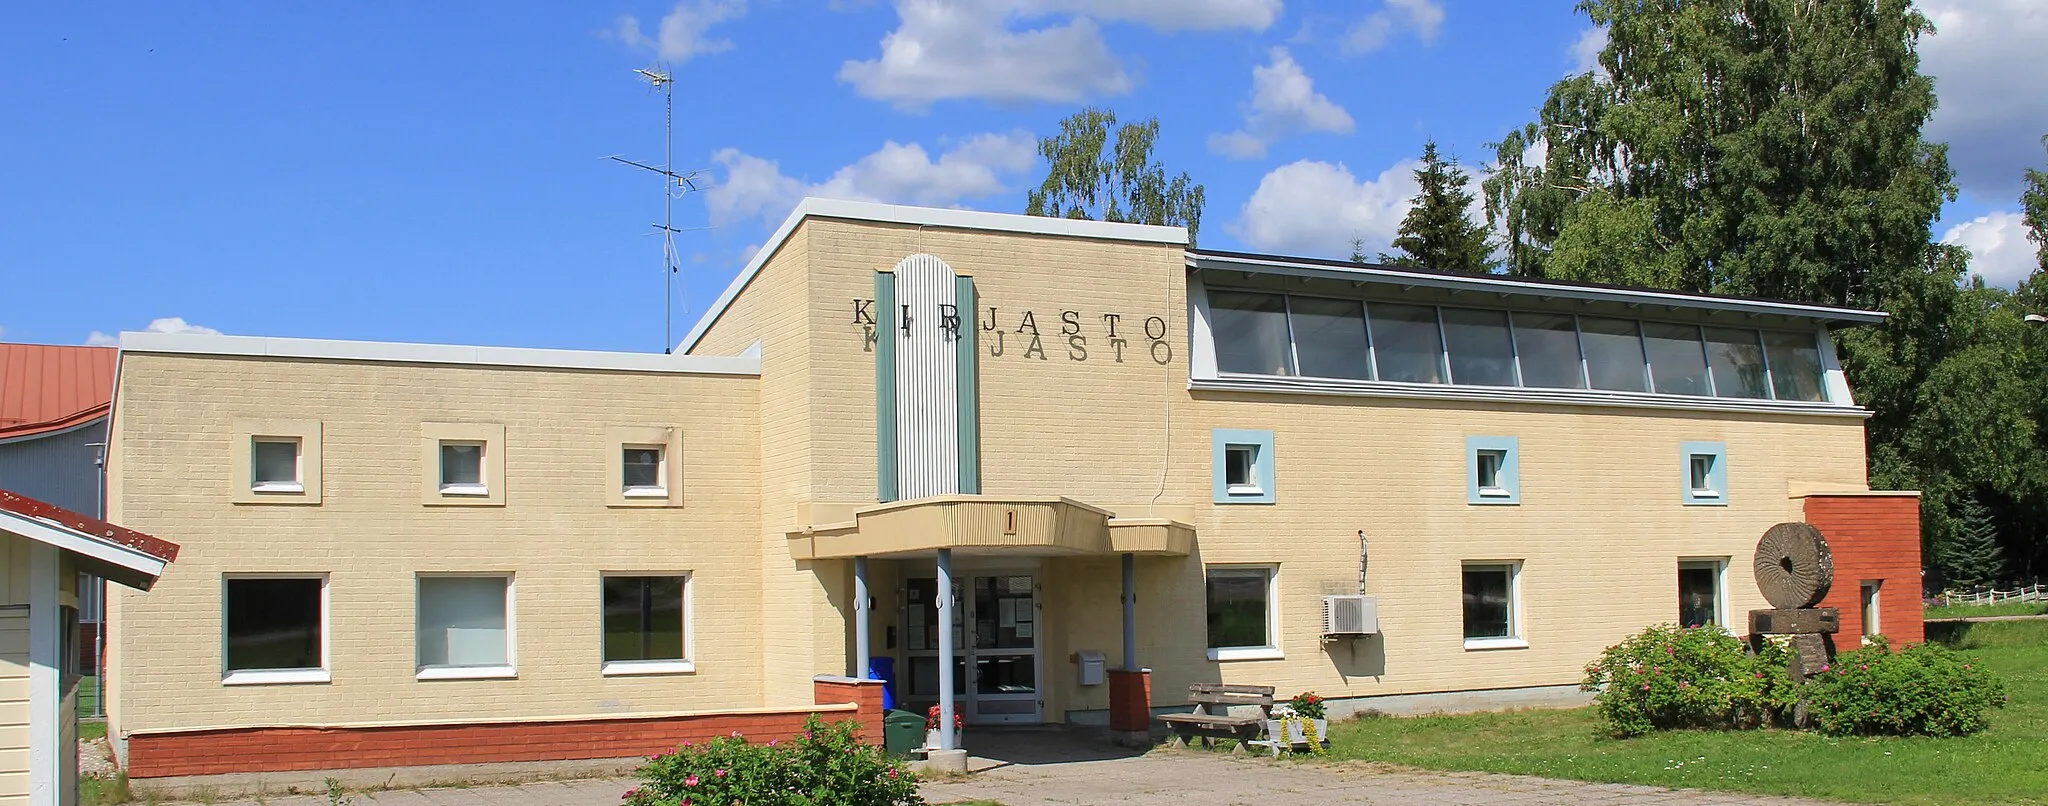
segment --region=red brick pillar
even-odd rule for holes
[[[884,681],[822,675],[814,678],[814,702],[820,705],[855,704],[857,709],[852,716],[861,726],[860,736],[865,741],[878,744],[884,741],[882,700]]]
[[[1148,742],[1152,718],[1150,702],[1150,670],[1136,670],[1113,670],[1108,672],[1110,687],[1110,730],[1120,739],[1143,739]]]
[[[1820,606],[1839,609],[1840,627],[1835,646],[1843,650],[1857,648],[1863,631],[1862,582],[1878,580],[1878,630],[1895,646],[1924,642],[1919,504],[1917,492],[1873,492],[1847,494],[1812,494],[1804,497],[1805,520],[1820,530],[1833,553],[1833,584]]]

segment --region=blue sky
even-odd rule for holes
[[[1413,187],[1406,170],[1426,137],[1475,167],[1491,156],[1483,145],[1529,118],[1551,81],[1584,67],[1600,35],[1563,0],[691,0],[620,3],[158,4],[15,7],[0,18],[0,179],[0,339],[75,344],[124,330],[201,328],[239,334],[653,351],[663,346],[658,178],[601,159],[610,154],[661,161],[661,102],[631,72],[661,62],[677,75],[676,167],[706,169],[707,190],[676,202],[677,225],[712,228],[677,236],[684,267],[675,332],[678,337],[801,196],[814,194],[1015,212],[1041,173],[1031,142],[1081,105],[1109,106],[1125,119],[1161,118],[1160,160],[1207,185],[1203,246],[1314,255],[1342,255],[1354,236],[1376,249],[1391,237]],[[1972,247],[1986,276],[2008,285],[2033,262],[2014,212],[2020,169],[2047,161],[2036,139],[2048,130],[2047,4],[2026,0],[1922,0],[1942,30],[1921,49],[1943,101],[1929,135],[1951,143],[1964,190],[1935,233]]]

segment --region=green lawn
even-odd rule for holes
[[[1628,739],[1610,738],[1591,709],[1360,720],[1332,726],[1333,758],[1358,759],[1437,769],[1493,771],[1572,779],[1812,797],[1872,803],[1939,804],[2048,804],[2048,622],[1972,624],[1953,638],[1957,646],[1979,655],[2007,683],[2011,703],[1993,716],[1993,728],[1976,736],[1950,739],[1832,738],[1815,733],[1773,730],[1742,732],[1679,731]]]
[[[1997,616],[2034,615],[2048,614],[2048,602],[2009,602],[2000,604],[1976,605],[1963,604],[1942,606],[1930,606],[1925,609],[1925,618],[1951,618]]]

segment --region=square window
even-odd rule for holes
[[[1882,634],[1879,594],[1882,582],[1878,580],[1863,580],[1859,587],[1862,628],[1861,635],[1866,640]]]
[[[448,677],[506,677],[512,675],[511,632],[511,579],[506,576],[424,576],[419,578],[416,635],[417,663],[421,678]]]
[[[457,442],[443,441],[440,445],[440,489],[445,494],[472,495],[489,494],[484,478],[485,444],[476,442]]]
[[[251,440],[251,490],[257,492],[304,492],[300,464],[301,442],[298,438],[259,438]]]
[[[1274,469],[1273,432],[1263,430],[1213,429],[1212,434],[1212,500],[1216,503],[1239,504],[1247,503],[1260,504],[1274,502]]]
[[[1230,445],[1225,448],[1226,466],[1226,490],[1233,495],[1261,493],[1255,473],[1257,457],[1257,445]]]
[[[230,578],[224,579],[223,650],[224,683],[232,684],[253,683],[326,682],[325,601],[326,580],[321,576],[274,578]]]
[[[668,666],[688,659],[686,635],[687,621],[686,595],[688,576],[605,576],[602,581],[603,635],[603,658],[607,671],[621,671],[617,663],[666,662]]]
[[[1519,504],[1518,438],[1473,436],[1466,439],[1467,469],[1467,500],[1469,504],[1490,505]]]
[[[1276,628],[1272,603],[1275,573],[1272,567],[1210,567],[1206,574],[1207,631],[1210,660],[1229,660],[1280,657],[1275,641]]]
[[[623,493],[628,496],[644,496],[657,497],[666,495],[665,450],[661,446],[629,445],[621,448],[621,474]]]
[[[1678,572],[1679,622],[1682,627],[1724,626],[1720,608],[1723,561],[1685,561],[1680,563]]]
[[[1683,502],[1689,505],[1726,505],[1728,497],[1726,482],[1726,453],[1724,444],[1716,442],[1686,442],[1681,447],[1683,482]]]
[[[1466,649],[1519,648],[1528,646],[1519,633],[1519,615],[1517,597],[1518,563],[1473,563],[1462,566],[1463,637]]]

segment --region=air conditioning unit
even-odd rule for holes
[[[1373,635],[1379,633],[1376,597],[1368,595],[1326,595],[1324,599],[1324,621],[1323,636],[1328,637]]]

